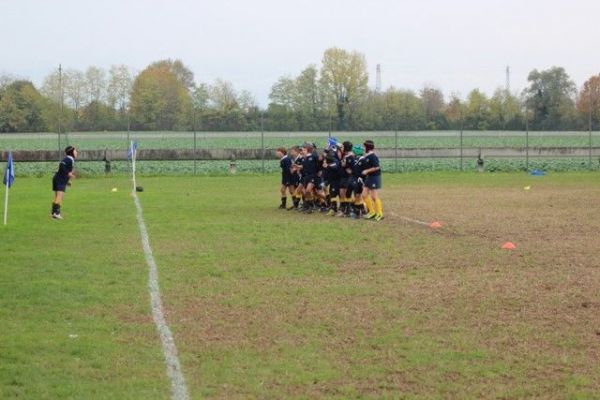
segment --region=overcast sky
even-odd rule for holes
[[[246,89],[254,94],[259,104],[266,106],[271,85],[281,76],[297,74],[310,63],[319,65],[324,49],[335,46],[364,53],[368,63],[371,85],[374,86],[376,64],[381,64],[383,87],[393,86],[418,90],[426,83],[437,85],[447,94],[457,91],[463,97],[475,87],[490,94],[505,83],[505,67],[511,66],[511,89],[516,92],[525,87],[527,74],[534,68],[543,69],[556,65],[563,66],[579,87],[592,75],[600,73],[600,1],[596,0],[478,0],[412,0],[310,0],[306,1],[262,0],[245,1],[121,0],[74,1],[58,0],[0,0],[0,73],[8,73],[33,80],[37,84],[60,63],[66,68],[84,69],[91,65],[107,68],[112,64],[125,64],[140,70],[153,61],[166,58],[180,58],[194,73],[197,82],[211,82],[218,77],[231,81],[238,90]]]

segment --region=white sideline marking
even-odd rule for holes
[[[392,215],[405,221],[417,224],[426,226],[430,226],[430,223],[407,217],[399,215],[397,215],[394,213],[392,213]]]
[[[141,236],[142,244],[145,256],[149,269],[149,276],[148,287],[150,292],[152,313],[154,321],[160,336],[167,369],[167,373],[171,382],[171,398],[174,400],[185,400],[189,399],[188,391],[177,354],[177,349],[171,331],[166,322],[162,305],[159,288],[157,267],[151,250],[147,229],[144,221],[141,204],[134,188],[133,196],[137,211],[136,214]]]

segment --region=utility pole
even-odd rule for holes
[[[592,86],[590,82],[589,89],[589,113],[588,118],[589,140],[589,147],[588,168],[592,170],[592,104],[593,100],[592,93]]]
[[[510,93],[510,66],[506,66],[506,76],[505,89],[507,94]]]
[[[62,125],[63,103],[63,98],[62,75],[62,66],[63,65],[59,64],[59,70],[58,68],[59,76],[59,104],[58,127],[58,159],[61,160],[61,139]]]
[[[380,93],[382,89],[381,74],[381,65],[379,64],[377,64],[376,69],[376,84],[375,91],[376,93]]]

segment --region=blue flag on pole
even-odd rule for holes
[[[137,146],[137,141],[132,141],[130,146],[128,150],[128,158],[131,159],[132,159],[135,152],[136,152]]]
[[[11,187],[14,182],[15,177],[14,170],[14,165],[13,161],[12,152],[9,152],[7,165],[4,173],[3,180],[3,184],[6,186]]]

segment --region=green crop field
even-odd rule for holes
[[[384,174],[383,200],[386,218],[379,223],[278,210],[278,175],[210,176],[140,176],[137,182],[146,189],[139,194],[158,271],[166,319],[172,331],[191,399],[225,399],[534,398],[597,398],[600,388],[600,263],[597,258],[600,186],[598,173],[558,173],[536,178],[524,173],[439,173]],[[106,177],[82,175],[66,193],[63,222],[50,219],[50,177],[18,177],[10,193],[9,225],[0,227],[0,399],[165,399],[170,391],[160,340],[151,315],[147,267],[128,179],[124,174]],[[442,229],[435,230],[414,221],[428,222],[441,221]],[[516,250],[501,250],[505,241],[515,242]]]
[[[127,149],[128,140],[137,139],[145,149],[194,149],[194,134],[190,132],[131,132],[128,136],[127,132],[88,132],[84,133],[69,133],[61,135],[61,148],[71,143],[83,149]],[[266,148],[272,149],[282,146],[300,145],[305,141],[313,141],[323,147],[327,142],[328,132],[308,132],[275,133],[267,132],[262,139],[260,132],[210,133],[199,132],[196,136],[196,148],[212,149],[221,148]],[[456,131],[398,132],[398,148],[460,148],[460,133]],[[526,132],[494,131],[492,132],[464,132],[463,143],[464,148],[493,147],[526,147]],[[53,150],[58,148],[58,135],[49,133],[42,134],[0,134],[0,150]],[[587,132],[531,132],[529,139],[529,147],[589,147],[589,136]],[[374,139],[380,148],[394,148],[396,144],[395,132],[332,132],[338,140],[349,140],[357,143],[367,138]],[[600,132],[592,132],[592,146],[600,146]]]
[[[0,151],[31,150],[53,150],[72,144],[83,150],[112,149],[126,149],[130,140],[138,140],[140,149],[194,149],[234,149],[259,148],[274,149],[281,146],[291,147],[310,140],[323,147],[327,142],[327,132],[265,133],[264,138],[257,132],[197,133],[195,143],[193,132],[130,132],[87,132],[83,133],[69,133],[61,136],[60,147],[57,134],[0,134]],[[556,171],[600,170],[600,159],[594,155],[591,161],[586,157],[537,158],[532,155],[528,166],[524,158],[486,158],[486,170],[506,172],[522,171],[536,169]],[[209,175],[222,175],[228,173],[229,161],[199,160],[195,163],[191,161],[141,161],[140,168],[142,173],[156,175],[190,174]],[[430,132],[398,132],[397,146],[401,149],[445,148],[460,148],[459,132],[452,131]],[[495,131],[491,132],[465,132],[463,139],[463,148],[495,147],[500,148],[524,148],[526,144],[525,132]],[[460,170],[460,160],[456,158],[437,159],[433,158],[400,158],[384,160],[384,169],[391,172],[448,171]],[[529,147],[558,148],[588,147],[591,139],[586,132],[532,132],[529,138]],[[340,140],[348,140],[359,143],[366,138],[374,138],[378,148],[396,148],[395,132],[351,132],[333,134]],[[242,173],[273,172],[278,170],[278,162],[271,160],[237,160],[237,170]],[[54,163],[20,163],[18,173],[25,175],[42,175],[55,168]],[[85,162],[78,165],[83,173],[93,175],[103,174],[104,162]],[[116,161],[112,165],[115,174],[127,173],[128,163]],[[466,158],[463,163],[463,170],[476,170],[476,159]],[[591,145],[600,148],[600,132],[592,132]]]

